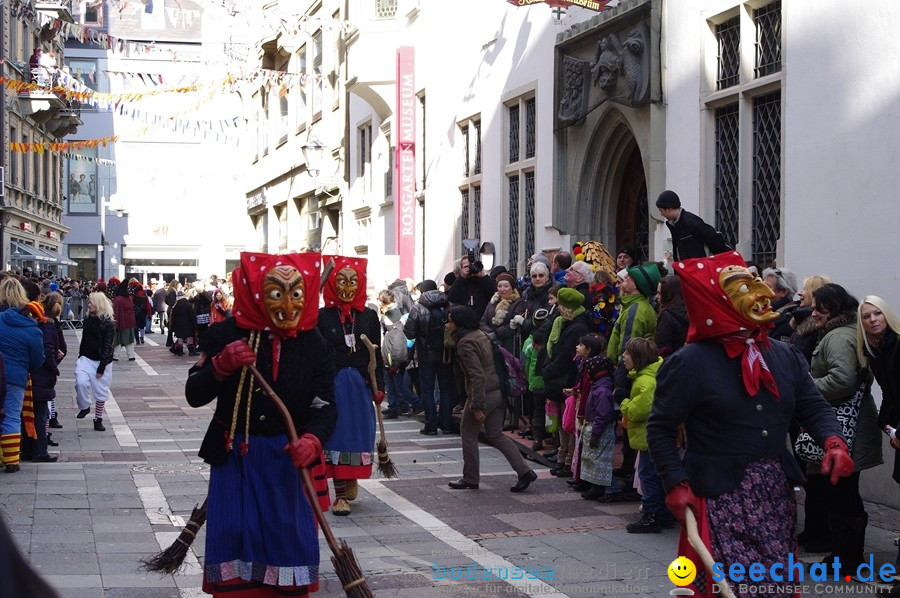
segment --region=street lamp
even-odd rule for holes
[[[308,174],[313,178],[317,178],[321,171],[324,157],[325,144],[316,138],[310,138],[301,148],[306,164]]]

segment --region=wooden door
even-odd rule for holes
[[[611,254],[623,246],[628,246],[634,248],[638,259],[642,262],[648,260],[649,250],[649,208],[647,200],[647,188],[640,151],[635,147],[626,165],[623,175],[618,198],[617,214],[616,247],[607,248]]]

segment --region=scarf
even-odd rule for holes
[[[517,290],[513,289],[509,298],[501,299],[499,293],[495,293],[490,303],[497,303],[495,314],[491,320],[491,322],[495,327],[499,327],[503,325],[509,312],[509,307],[511,303],[519,299],[519,294]]]
[[[28,438],[37,439],[34,410],[32,378],[29,373],[27,381],[21,416],[22,423]]]
[[[352,311],[362,312],[365,308],[366,300],[366,276],[367,258],[336,256],[322,256],[325,261],[334,259],[334,267],[325,283],[323,293],[324,307],[338,307],[341,324],[352,318]],[[345,268],[349,268],[355,271],[357,275],[357,284],[356,293],[352,301],[344,301],[338,296],[337,278],[339,273]]]
[[[552,350],[559,340],[563,328],[566,323],[581,315],[585,312],[585,306],[581,305],[576,308],[571,310],[568,316],[567,316],[561,311],[559,316],[554,320],[551,329],[546,348],[548,357],[552,357]]]
[[[681,280],[684,299],[690,322],[686,343],[708,339],[717,342],[723,346],[730,358],[740,358],[744,386],[750,396],[755,396],[762,385],[778,399],[779,395],[777,386],[760,350],[770,348],[767,332],[770,325],[762,326],[749,320],[737,310],[725,294],[718,280],[719,273],[728,266],[735,265],[745,267],[745,262],[737,251],[729,251],[711,257],[690,259],[677,262],[675,270]],[[749,338],[737,333],[750,331]]]

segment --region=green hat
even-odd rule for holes
[[[563,288],[558,291],[557,297],[559,304],[569,309],[575,309],[583,304],[585,299],[583,294],[575,289],[567,288]]]
[[[661,278],[661,274],[658,267],[655,263],[650,262],[636,266],[628,267],[627,271],[629,275],[634,281],[639,292],[647,298],[657,292],[658,284]]]

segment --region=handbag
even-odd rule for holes
[[[196,315],[196,323],[199,325],[208,325],[210,322],[210,313],[201,313]]]
[[[867,389],[867,384],[863,381],[854,393],[848,400],[833,408],[848,447],[848,453],[852,452],[861,405]],[[794,451],[798,458],[813,463],[822,463],[824,456],[824,449],[805,430],[801,430],[794,444]]]
[[[554,434],[559,428],[560,420],[559,403],[549,400],[545,400],[545,432],[548,434]]]

